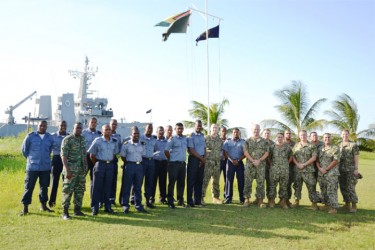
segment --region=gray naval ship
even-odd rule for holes
[[[16,136],[23,132],[27,132],[36,131],[38,122],[45,119],[48,123],[48,132],[52,133],[58,131],[58,124],[64,119],[68,125],[68,131],[71,131],[75,122],[81,122],[86,128],[91,117],[95,117],[98,121],[96,129],[100,130],[103,124],[107,124],[114,115],[113,109],[107,109],[108,99],[99,97],[91,98],[94,91],[90,90],[88,81],[92,79],[98,71],[98,68],[89,67],[89,61],[86,56],[84,71],[69,71],[70,75],[75,79],[79,79],[80,83],[78,95],[75,100],[73,93],[66,93],[59,97],[57,101],[57,108],[52,118],[52,111],[51,96],[47,95],[41,96],[34,101],[38,108],[38,116],[32,118],[30,113],[22,119],[26,122],[23,124],[15,123],[15,118],[13,115],[13,111],[25,102],[34,96],[37,92],[35,91],[16,104],[8,107],[4,114],[8,115],[6,123],[0,123],[0,137],[12,136]],[[118,127],[116,132],[120,134],[124,138],[129,137],[131,126],[138,126],[142,134],[146,123],[137,122],[127,123],[121,118],[118,122]]]

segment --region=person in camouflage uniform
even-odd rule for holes
[[[312,203],[312,208],[317,211],[318,207],[317,205],[318,199],[316,193],[316,186],[315,169],[314,162],[317,158],[317,150],[315,145],[311,144],[307,141],[307,134],[306,130],[301,130],[299,133],[300,142],[296,143],[293,149],[293,160],[295,164],[295,177],[294,181],[295,197],[295,203],[293,204],[294,208],[299,206],[299,200],[301,199],[301,195],[303,182],[306,184],[309,194],[309,198]]]
[[[331,214],[337,214],[338,202],[337,192],[338,190],[338,181],[339,171],[337,167],[340,157],[340,152],[339,147],[331,144],[331,136],[328,132],[323,135],[324,145],[318,149],[318,160],[316,163],[319,171],[318,176],[318,180],[320,185],[324,203],[330,207],[328,212]]]
[[[349,209],[349,211],[355,213],[357,210],[358,197],[356,193],[355,187],[358,181],[357,178],[359,174],[358,169],[358,163],[359,149],[356,143],[349,141],[349,130],[343,130],[341,134],[342,140],[339,146],[341,153],[341,157],[339,166],[339,170],[340,174],[339,179],[340,190],[343,196],[345,204],[345,208]]]
[[[219,187],[220,177],[220,155],[222,148],[223,141],[218,135],[218,126],[215,124],[211,124],[211,135],[207,135],[205,139],[206,139],[206,162],[204,172],[204,176],[202,190],[202,204],[204,203],[204,199],[208,185],[212,176],[212,188],[213,204],[221,204],[222,202],[219,197],[220,197],[220,191]]]
[[[289,164],[292,160],[292,152],[291,148],[287,144],[283,142],[284,138],[283,133],[278,133],[276,142],[270,148],[270,155],[268,159],[270,160],[270,181],[269,186],[270,184],[269,199],[269,205],[272,209],[275,205],[275,198],[277,193],[276,190],[277,184],[279,184],[279,190],[280,206],[285,209],[289,208],[286,203],[288,196],[287,188],[289,176]]]
[[[70,205],[70,201],[74,192],[74,215],[79,216],[84,216],[85,214],[81,212],[82,202],[85,190],[86,176],[88,169],[86,154],[86,145],[85,138],[81,135],[82,131],[82,124],[79,122],[74,125],[73,134],[67,136],[63,139],[61,149],[61,155],[63,163],[63,173],[64,177],[62,193],[62,201],[63,213],[62,217],[65,221],[71,219],[68,210]]]
[[[268,144],[264,139],[259,136],[260,131],[260,127],[258,124],[254,124],[252,127],[253,136],[246,140],[243,146],[244,155],[245,155],[247,159],[245,169],[245,177],[244,196],[245,200],[243,206],[250,206],[250,199],[252,191],[252,184],[254,179],[256,179],[257,186],[256,187],[256,193],[257,203],[260,208],[265,208],[265,204],[262,202],[265,196],[265,192],[264,188],[266,160],[269,154],[269,148]]]
[[[270,204],[270,194],[269,196],[270,190],[270,161],[268,156],[266,160],[265,177],[266,191],[266,195]],[[276,143],[270,139],[271,133],[270,129],[265,129],[263,132],[263,137],[268,144],[269,148],[270,148]]]
[[[318,151],[320,150],[321,146],[325,145],[324,144],[321,140],[320,142],[317,132],[313,131],[315,132],[311,132],[309,138],[310,136],[310,143],[315,145],[316,146]],[[316,162],[314,162],[315,170],[315,176],[318,181],[318,175],[319,171],[317,167]],[[316,191],[319,201],[319,202],[324,203],[322,195],[317,191],[317,193]],[[322,189],[322,187],[320,187],[320,192]],[[320,183],[319,184],[320,186]]]
[[[292,204],[291,204],[290,200],[292,196],[292,185],[294,181],[294,163],[293,161],[289,163],[289,175],[287,188],[288,196],[286,202],[289,207],[291,207]],[[284,143],[288,145],[292,150],[295,144],[296,143],[292,140],[291,139],[291,131],[288,129],[284,131]]]

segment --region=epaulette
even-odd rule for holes
[[[142,145],[146,145],[146,143],[142,141],[141,144]]]
[[[111,137],[114,142],[117,142],[117,138]]]
[[[102,132],[98,130],[99,131],[97,131],[99,135],[102,135]]]
[[[156,135],[152,135],[153,138],[156,139],[157,139],[157,136]]]

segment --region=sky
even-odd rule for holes
[[[0,121],[4,123],[7,117],[4,112],[9,105],[14,105],[36,90],[37,96],[52,95],[52,111],[57,107],[57,97],[65,93],[78,94],[79,81],[69,75],[68,70],[83,70],[85,57],[89,58],[91,66],[99,68],[89,87],[96,91],[92,97],[107,97],[117,119],[123,118],[127,121],[153,122],[156,126],[171,124],[185,120],[192,120],[188,113],[192,99],[204,103],[216,103],[227,97],[230,103],[226,108],[224,118],[228,119],[230,127],[243,127],[249,129],[252,123],[257,123],[264,119],[281,119],[274,106],[280,103],[273,93],[289,85],[293,81],[301,81],[306,85],[311,104],[321,98],[328,98],[315,118],[327,118],[322,112],[332,107],[332,101],[345,92],[357,103],[360,116],[359,130],[366,129],[368,125],[375,122],[374,102],[375,92],[375,0],[307,0],[303,1],[269,0],[257,0],[207,1],[208,13],[221,19],[209,17],[206,24],[210,28],[220,24],[220,39],[208,39],[208,51],[205,40],[195,45],[195,40],[206,28],[205,16],[193,10],[186,34],[171,34],[166,42],[162,42],[162,34],[167,28],[153,26],[170,16],[192,8],[205,11],[205,1],[165,0],[161,1],[149,0],[110,0],[106,1],[84,0],[0,0],[0,83]],[[35,110],[35,98],[25,102],[14,111],[17,123],[22,123],[22,117]],[[151,116],[145,112],[152,108]]]

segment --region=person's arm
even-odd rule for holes
[[[359,159],[358,155],[354,155],[354,164],[355,162],[354,171],[354,175],[357,176],[358,176],[359,171],[358,169]]]
[[[63,156],[61,156],[63,164],[63,168],[64,167],[66,171],[66,175],[64,176],[68,179],[71,179],[72,177],[72,173],[71,173],[67,158],[64,154]]]

